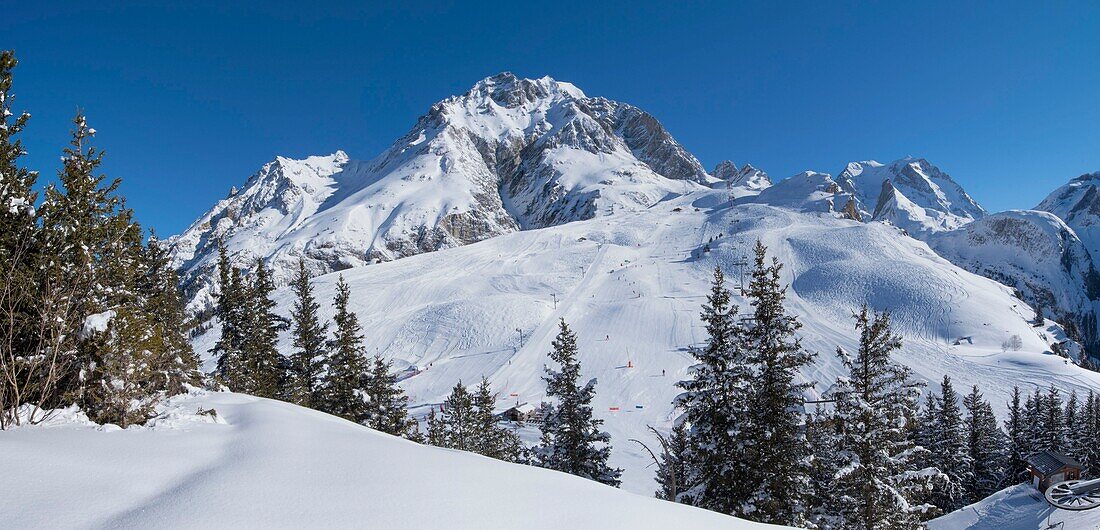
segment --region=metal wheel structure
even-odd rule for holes
[[[1052,485],[1046,490],[1045,495],[1048,502],[1056,508],[1078,511],[1091,509],[1100,506],[1100,478],[1090,480],[1072,480],[1060,482]]]

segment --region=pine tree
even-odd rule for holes
[[[318,408],[322,406],[321,380],[325,351],[327,325],[322,324],[318,315],[319,305],[314,298],[311,278],[302,259],[299,259],[297,273],[291,284],[296,297],[291,316],[294,351],[290,358],[289,384],[285,394],[289,401],[307,407]]]
[[[946,480],[937,484],[933,496],[933,503],[944,511],[949,512],[968,504],[966,485],[973,480],[970,472],[972,465],[967,448],[967,436],[959,403],[958,395],[954,390],[949,377],[945,375],[941,387],[941,393],[939,401],[939,413],[932,425],[932,445],[928,447],[931,453],[931,463],[945,475]]]
[[[617,487],[622,470],[607,466],[607,460],[610,455],[610,435],[600,430],[603,421],[593,417],[591,403],[595,390],[596,380],[592,379],[583,387],[578,385],[581,367],[577,359],[576,337],[562,318],[559,325],[559,333],[552,343],[551,360],[560,365],[560,372],[546,367],[547,397],[557,399],[557,404],[550,407],[541,426],[542,440],[536,451],[539,466],[572,474]]]
[[[999,427],[991,406],[984,398],[975,384],[970,394],[963,399],[963,404],[967,411],[966,423],[968,460],[970,464],[969,479],[965,485],[969,496],[968,503],[977,502],[1000,489],[1005,478],[1005,457],[1006,437]]]
[[[510,429],[498,425],[494,411],[497,395],[492,393],[488,380],[484,378],[473,393],[476,426],[475,435],[477,439],[475,452],[500,460],[515,462],[521,461],[524,448],[517,433]]]
[[[1026,457],[1044,449],[1043,439],[1045,435],[1043,431],[1043,425],[1042,406],[1044,399],[1040,390],[1037,386],[1033,391],[1025,400],[1023,411],[1024,422],[1025,426],[1024,437],[1026,444],[1024,455]]]
[[[325,390],[324,411],[360,423],[365,423],[368,417],[365,400],[366,392],[365,383],[368,378],[362,331],[357,315],[349,309],[351,294],[350,287],[341,275],[338,280],[334,302],[335,310],[334,322],[335,326],[334,337],[328,346],[330,354],[324,388]]]
[[[766,247],[758,240],[755,249],[755,267],[746,293],[754,308],[752,323],[745,333],[747,359],[753,367],[754,378],[748,411],[748,431],[745,440],[749,460],[753,463],[746,478],[754,487],[742,510],[746,517],[763,522],[790,525],[804,525],[806,494],[810,486],[809,468],[810,452],[803,430],[803,392],[813,384],[796,383],[800,369],[812,363],[813,355],[802,348],[800,341],[794,334],[802,326],[795,317],[788,314],[784,308],[785,288],[780,283],[781,264],[773,257],[769,265],[766,260]]]
[[[1046,396],[1039,396],[1040,434],[1038,450],[1048,450],[1062,452],[1065,448],[1065,425],[1064,410],[1058,390],[1052,384]]]
[[[814,412],[807,417],[806,426],[806,438],[811,450],[812,458],[809,470],[810,484],[808,505],[809,509],[808,519],[818,528],[833,528],[834,516],[828,511],[832,494],[833,481],[839,470],[838,446],[840,439],[837,419],[819,404]]]
[[[1013,390],[1012,397],[1008,404],[1008,416],[1003,423],[1007,438],[1007,450],[1006,475],[1008,483],[1015,484],[1027,480],[1028,472],[1025,458],[1029,456],[1026,420],[1019,387],[1015,386]]]
[[[408,416],[407,409],[407,398],[401,388],[397,384],[396,377],[391,370],[391,365],[379,356],[375,356],[367,381],[363,385],[366,396],[364,424],[379,431],[398,436],[411,436],[416,425],[415,421]],[[466,450],[471,450],[460,447],[455,447]]]
[[[426,440],[429,445],[440,447],[447,447],[447,441],[445,435],[446,429],[440,416],[436,414],[434,405],[431,409],[427,418],[427,438]]]
[[[242,381],[241,387],[233,390],[262,397],[273,398],[283,397],[286,384],[287,363],[285,359],[277,350],[278,332],[285,327],[285,322],[274,313],[275,303],[270,297],[275,288],[269,272],[262,260],[257,260],[254,277],[246,288],[247,298],[244,305],[244,312],[247,331],[243,339],[241,373],[237,378]]]
[[[692,498],[681,495],[682,490],[690,465],[688,461],[690,449],[688,435],[685,426],[681,423],[673,426],[667,437],[659,437],[662,449],[659,458],[656,480],[660,487],[655,493],[656,498],[689,504],[693,504]]]
[[[912,504],[912,500],[927,492],[936,473],[934,469],[917,467],[917,462],[924,457],[924,449],[913,444],[906,423],[916,416],[920,384],[911,380],[909,369],[891,361],[891,354],[901,348],[900,338],[891,331],[888,314],[871,315],[865,306],[857,317],[856,327],[860,334],[860,345],[854,359],[839,349],[838,354],[848,371],[848,377],[840,378],[831,393],[836,398],[836,417],[841,433],[837,452],[839,472],[834,476],[831,499],[825,511],[831,515],[831,524],[837,528],[882,529],[920,528],[920,518],[935,510],[932,506]]]
[[[48,318],[43,318],[44,309],[51,307],[50,295],[62,290],[58,288],[45,289],[41,284],[38,265],[44,256],[39,252],[42,232],[36,221],[35,204],[38,196],[34,189],[38,174],[23,167],[19,160],[26,152],[18,136],[24,129],[30,114],[22,113],[12,120],[14,96],[11,92],[16,59],[12,51],[0,51],[0,429],[19,422],[21,417],[13,412],[18,405],[28,404],[35,408],[30,421],[40,420],[42,411],[56,396],[57,374],[60,370],[55,329]]]
[[[179,276],[170,265],[167,248],[152,234],[141,255],[142,272],[138,279],[137,291],[143,301],[143,309],[148,316],[151,334],[152,350],[155,354],[153,365],[154,373],[149,383],[152,389],[165,392],[169,396],[183,393],[188,385],[199,385],[203,379],[198,369],[198,359],[192,348],[187,334],[192,324],[186,313],[184,301],[179,289]]]
[[[240,271],[231,265],[224,244],[219,242],[217,268],[219,280],[214,313],[221,323],[221,335],[209,352],[216,360],[215,376],[232,390],[243,388],[245,374],[243,351],[245,339],[249,324],[247,317],[247,292]]]
[[[1071,391],[1071,395],[1067,399],[1063,415],[1064,423],[1062,438],[1064,443],[1063,450],[1066,454],[1077,458],[1080,453],[1080,448],[1077,444],[1078,440],[1076,433],[1079,427],[1078,417],[1080,405],[1076,391]]]
[[[1079,427],[1075,435],[1077,439],[1076,445],[1079,449],[1078,459],[1083,465],[1089,475],[1095,477],[1100,468],[1100,443],[1096,440],[1100,440],[1100,411],[1097,397],[1091,389],[1086,398]]]
[[[108,311],[120,301],[112,295],[114,283],[125,278],[113,275],[106,265],[110,259],[135,238],[128,230],[128,214],[116,192],[120,182],[116,179],[107,184],[105,176],[96,174],[102,162],[102,153],[90,144],[94,131],[87,124],[83,115],[78,113],[74,120],[73,139],[62,158],[63,166],[58,175],[58,183],[46,186],[44,200],[39,212],[43,229],[41,241],[43,259],[40,265],[40,283],[47,292],[42,300],[43,318],[57,327],[48,335],[57,339],[60,362],[68,367],[59,383],[62,403],[81,403],[92,380],[99,344],[84,332],[84,324],[90,316]],[[121,262],[110,265],[114,270],[124,266]]]
[[[749,493],[745,478],[749,466],[741,440],[748,421],[747,412],[751,378],[744,349],[743,330],[737,319],[737,307],[731,304],[722,269],[715,267],[711,289],[701,314],[709,338],[703,349],[692,347],[690,351],[698,362],[692,368],[692,379],[677,383],[684,392],[675,399],[675,405],[685,410],[682,419],[686,433],[685,471],[679,484],[680,500],[711,510],[729,514],[737,513]]]
[[[477,437],[476,432],[476,420],[473,399],[465,386],[459,381],[441,407],[442,411],[437,426],[442,431],[436,434],[443,447],[473,452],[476,448]],[[429,439],[433,436],[430,430]]]

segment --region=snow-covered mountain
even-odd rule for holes
[[[594,409],[612,436],[611,464],[624,468],[624,489],[651,495],[655,486],[648,455],[629,439],[652,440],[646,425],[667,429],[677,414],[671,403],[694,360],[686,350],[706,337],[698,316],[714,266],[721,264],[736,289],[739,279],[739,262],[758,238],[785,264],[783,282],[790,285],[788,307],[801,318],[803,344],[820,355],[802,377],[815,384],[812,397],[825,391],[842,371],[835,347],[855,348],[851,312],[864,303],[891,312],[906,345],[898,357],[922,379],[934,383],[948,373],[960,388],[978,384],[1000,412],[1013,384],[1100,389],[1100,377],[1049,353],[1066,336],[1054,322],[1032,327],[1033,311],[1005,286],[956,267],[920,242],[883,223],[860,223],[833,212],[806,212],[785,206],[726,200],[726,189],[700,189],[641,210],[623,210],[579,222],[501,235],[473,244],[342,271],[353,290],[352,305],[363,323],[368,351],[394,361],[398,371],[415,364],[422,370],[401,382],[418,417],[443,400],[457,381],[471,383],[487,376],[503,407],[520,402],[538,403],[546,395],[542,372],[560,316],[577,332],[584,379],[598,378]],[[331,273],[314,278],[317,299],[331,301],[339,274]],[[196,351],[205,354],[220,332],[216,326],[194,340]],[[294,301],[290,289],[275,292],[279,314],[288,314]],[[1018,351],[1002,351],[1001,344],[1016,334],[1024,346]],[[292,339],[284,333],[281,347],[289,353]],[[330,304],[322,304],[322,318],[332,318]],[[747,300],[735,294],[734,300],[747,310]]]
[[[817,212],[834,213],[846,218],[859,221],[865,220],[858,212],[858,198],[851,192],[843,188],[828,174],[811,171],[804,171],[763,189],[758,194],[740,199],[740,203],[759,203],[785,207],[805,212]]]
[[[1075,327],[1086,346],[1091,347],[1097,343],[1097,312],[1100,308],[1100,279],[1089,253],[1074,231],[1055,215],[1047,212],[1015,210],[990,215],[968,224],[957,230],[930,235],[928,243],[937,253],[963,268],[993,279],[1019,290],[1023,299],[1035,308],[1042,308],[1044,316]]]
[[[468,93],[438,102],[387,150],[370,162],[351,161],[343,152],[300,160],[279,158],[268,164],[171,242],[173,264],[181,269],[193,310],[209,304],[209,283],[203,280],[214,267],[218,242],[223,242],[237,266],[250,266],[258,257],[269,261],[278,283],[284,283],[297,259],[305,259],[313,272],[322,273],[471,243],[518,230],[551,226],[626,210],[646,208],[663,199],[698,189],[710,179],[700,163],[671,137],[654,117],[635,107],[602,98],[589,98],[573,85],[546,77],[532,81],[505,72],[479,81]]]
[[[183,268],[195,309],[208,303],[217,242],[222,240],[240,266],[263,257],[283,281],[300,257],[315,271],[318,299],[332,299],[338,271],[350,282],[369,351],[394,361],[397,368],[421,367],[402,383],[418,415],[441,401],[455,384],[487,378],[504,399],[536,403],[545,397],[541,371],[560,317],[578,332],[584,376],[599,379],[594,405],[613,437],[612,464],[626,469],[623,487],[642,494],[654,491],[648,454],[627,440],[648,438],[647,426],[668,428],[677,413],[670,405],[693,360],[686,350],[705,336],[697,317],[715,264],[739,280],[741,262],[759,238],[783,261],[790,309],[801,318],[803,344],[821,355],[802,375],[820,395],[843,371],[835,349],[854,347],[851,312],[863,304],[890,312],[906,346],[898,358],[930,383],[949,374],[961,388],[978,384],[1000,411],[1013,384],[1100,390],[1100,377],[1052,353],[1059,344],[1074,356],[1080,353],[1061,327],[1050,320],[1033,327],[1034,312],[1006,282],[1041,304],[1048,300],[1085,311],[1076,274],[1085,274],[1091,265],[1072,233],[1051,216],[1033,212],[985,218],[985,211],[950,177],[923,159],[853,163],[838,176],[808,171],[772,184],[763,171],[722,163],[710,174],[651,116],[627,104],[586,96],[570,83],[501,74],[478,82],[468,93],[436,103],[408,134],[371,162],[352,161],[342,153],[300,160],[276,159],[172,242],[175,262]],[[193,343],[204,355],[219,333],[217,322]],[[293,296],[285,287],[275,293],[279,313],[289,314]],[[1002,344],[1017,335],[1022,348],[1006,352]]]
[[[886,221],[905,230],[916,238],[923,238],[932,233],[953,230],[985,215],[985,210],[979,205],[946,173],[922,158],[907,157],[887,164],[874,161],[852,162],[834,179],[843,189],[857,198],[860,215],[865,220]]]
[[[767,173],[748,164],[738,168],[736,164],[729,160],[725,160],[716,165],[712,171],[711,176],[720,180],[730,189],[741,188],[747,191],[760,191],[772,185],[771,181]]]
[[[1100,171],[1082,175],[1057,189],[1037,205],[1034,209],[1050,212],[1062,219],[1070,227],[1074,230],[1092,256],[1100,256]]]

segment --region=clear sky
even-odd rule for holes
[[[755,165],[780,178],[808,168],[835,174],[849,161],[924,156],[955,177],[986,209],[1029,208],[1071,177],[1100,169],[1100,3],[926,2],[609,3],[556,1],[545,2],[415,3],[387,8],[370,1],[302,8],[307,2],[257,2],[255,7],[227,7],[205,2],[76,3],[18,2],[0,5],[0,47],[17,50],[16,107],[34,114],[25,137],[28,164],[48,177],[55,174],[75,109],[84,108],[107,154],[105,173],[124,178],[123,190],[143,223],[164,235],[177,233],[276,154],[297,157],[343,149],[354,158],[370,159],[407,131],[433,102],[465,91],[479,79],[506,69],[524,77],[550,76],[576,84],[586,92],[630,103],[654,114],[708,169],[723,158]]]

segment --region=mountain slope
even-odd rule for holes
[[[281,402],[225,392],[177,396],[161,408],[162,416],[152,427],[113,430],[75,423],[5,431],[0,461],[6,476],[0,483],[0,509],[9,528],[53,527],[153,528],[168,527],[249,528],[424,528],[529,529],[678,527],[748,529],[780,528],[748,522],[687,506],[631,494],[562,473],[498,461],[468,453],[423,446],[364,428],[342,419]],[[216,409],[219,422],[194,411]]]
[[[1095,347],[1097,343],[1097,312],[1100,308],[1100,280],[1089,253],[1073,231],[1057,217],[1047,212],[1014,210],[987,216],[953,231],[934,234],[928,240],[930,246],[938,253],[959,266],[1020,290],[1024,300],[1034,307],[1044,309],[1044,315],[1076,327],[1086,347]]]
[[[855,222],[830,213],[804,213],[767,204],[729,204],[723,189],[697,191],[642,210],[632,210],[553,227],[507,234],[474,244],[342,271],[353,290],[352,306],[363,322],[368,351],[395,361],[397,370],[416,364],[421,371],[402,381],[417,415],[427,414],[428,405],[439,404],[458,380],[472,384],[488,376],[502,407],[520,402],[538,403],[544,396],[542,372],[559,317],[565,318],[578,334],[583,376],[598,378],[594,409],[612,435],[612,464],[625,468],[623,488],[650,495],[655,487],[647,453],[628,439],[652,440],[646,425],[667,429],[677,414],[670,405],[693,360],[686,349],[705,340],[699,316],[714,265],[722,265],[735,288],[739,279],[738,262],[759,238],[785,263],[783,280],[790,285],[789,306],[805,324],[800,333],[806,347],[820,354],[803,378],[816,384],[810,396],[823,394],[842,370],[835,348],[855,348],[851,312],[864,303],[891,312],[906,345],[899,357],[924,381],[936,382],[948,373],[961,388],[978,384],[1000,413],[1013,384],[1100,390],[1100,374],[1088,372],[1046,352],[1065,337],[1057,326],[1031,327],[1033,311],[1012,295],[1012,289],[949,264],[926,245],[884,224]],[[317,299],[332,299],[338,274],[315,278]],[[196,351],[206,352],[219,333],[216,327],[195,340]],[[286,314],[294,301],[288,289],[275,292],[280,312]],[[1017,334],[1024,345],[1020,351],[1002,351],[1000,343]],[[735,301],[747,311],[747,300],[735,295]],[[283,335],[282,348],[290,352],[289,336]],[[322,304],[322,317],[331,318],[331,309]]]
[[[616,210],[645,208],[665,198],[698,189],[710,179],[697,160],[683,149],[652,116],[632,106],[600,98],[589,98],[573,85],[546,78],[531,80],[504,73],[481,80],[468,92],[436,103],[405,136],[371,162],[350,161],[343,153],[297,161],[279,158],[248,180],[244,188],[222,201],[179,236],[171,240],[173,264],[181,269],[193,310],[210,304],[209,274],[215,263],[217,244],[222,240],[236,266],[249,267],[260,257],[269,262],[278,283],[285,283],[298,258],[306,259],[311,270],[320,273],[467,244],[522,229],[550,226],[607,214]]]
[[[884,165],[875,161],[851,162],[835,179],[844,190],[857,197],[861,216],[866,220],[886,221],[905,230],[915,237],[922,238],[932,233],[954,229],[985,215],[985,211],[947,174],[923,158],[906,157]]]

